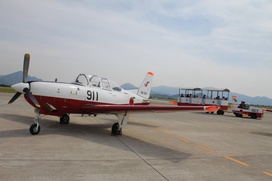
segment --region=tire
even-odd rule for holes
[[[61,117],[60,118],[60,124],[69,124],[70,119],[69,115],[65,114]]]
[[[253,113],[249,116],[253,119],[257,119],[257,115],[254,113]]]
[[[242,114],[234,113],[236,117],[242,117]]]
[[[36,135],[39,134],[40,130],[40,126],[39,125],[37,129],[37,124],[35,124],[31,125],[31,127],[29,129],[29,130],[32,135]]]
[[[119,126],[119,123],[114,123],[112,126],[112,135],[121,135],[122,133],[122,131]]]
[[[224,115],[224,111],[222,110],[218,110],[217,113],[217,115]]]

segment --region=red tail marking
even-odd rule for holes
[[[145,83],[144,86],[147,87],[150,82],[149,81]]]

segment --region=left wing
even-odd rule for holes
[[[97,113],[103,113],[116,114],[125,112],[128,113],[139,112],[137,113],[146,112],[159,112],[157,113],[166,112],[170,112],[189,111],[202,111],[204,110],[209,112],[213,112],[217,111],[221,107],[215,106],[169,106],[149,105],[100,105],[86,104],[81,107],[82,111],[86,111],[86,114]]]

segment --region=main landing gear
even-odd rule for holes
[[[112,133],[111,133],[113,136],[118,135],[122,135],[122,129],[119,124],[119,122],[118,124],[117,122],[113,124],[112,127],[112,131],[111,129]]]
[[[60,118],[60,124],[69,124],[70,118],[68,114],[63,114]]]
[[[115,136],[118,135],[122,135],[122,127],[126,125],[128,121],[129,117],[129,116],[126,111],[125,114],[119,114],[115,115],[118,117],[118,122],[117,122],[112,125],[111,134],[111,135]]]

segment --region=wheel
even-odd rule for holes
[[[214,112],[211,112],[211,114],[214,114]]]
[[[39,134],[40,130],[40,126],[39,125],[37,129],[37,124],[33,124],[33,126],[32,124],[29,130],[32,135],[36,135]]]
[[[257,115],[254,113],[253,113],[249,116],[253,119],[257,119]]]
[[[70,118],[68,114],[64,114],[61,118],[60,116],[60,124],[69,124],[69,122]]]
[[[224,115],[224,111],[222,110],[218,110],[217,113],[219,115]]]
[[[242,117],[242,114],[234,113],[236,117]]]
[[[122,135],[122,129],[120,128],[119,123],[114,123],[112,126],[112,135]]]

